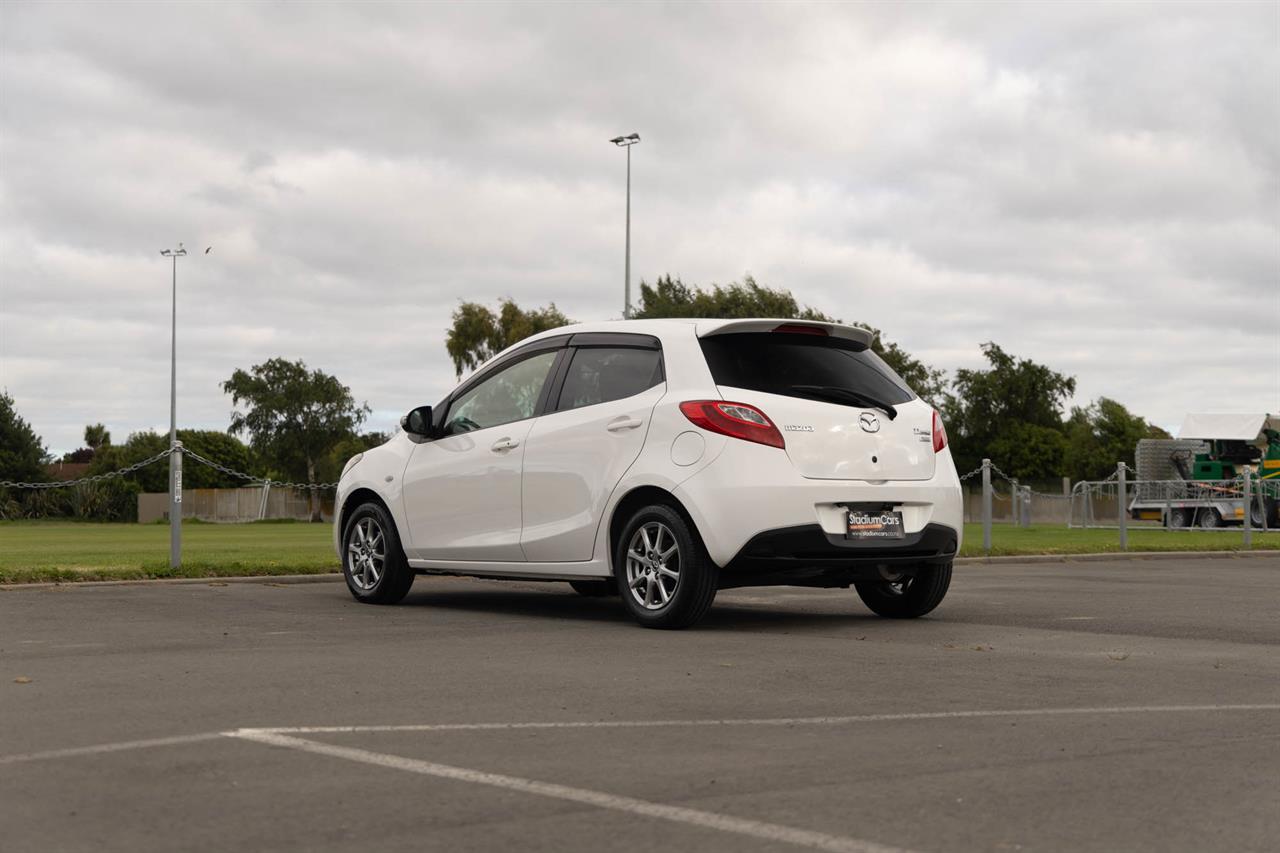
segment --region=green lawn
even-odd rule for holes
[[[299,574],[339,571],[331,540],[331,524],[287,523],[214,524],[185,523],[182,530],[183,564],[177,571],[168,568],[169,525],[105,524],[50,521],[0,522],[0,583],[58,580],[85,580]]]
[[[183,566],[177,571],[168,568],[168,526],[35,521],[31,522],[0,522],[0,583],[60,580],[86,580],[298,574],[338,571],[338,564],[331,545],[330,524],[285,523],[219,524],[186,523],[183,528]],[[1043,526],[1021,529],[997,524],[993,529],[993,555],[1075,554],[1119,551],[1117,530],[1077,530]],[[1131,551],[1233,550],[1242,548],[1242,532],[1239,528],[1224,532],[1129,530],[1129,547]],[[962,556],[982,556],[982,534],[980,525],[967,525]],[[1253,532],[1253,549],[1280,550],[1280,532]]]
[[[1119,552],[1119,531],[1115,529],[1069,529],[1062,526],[1034,526],[1027,528],[1017,528],[1004,524],[993,525],[991,554],[997,556],[1039,554],[1074,554]],[[1128,532],[1128,551],[1221,551],[1242,549],[1243,529],[1238,527],[1218,531],[1141,529],[1131,527]],[[961,557],[984,556],[981,524],[966,524]],[[1280,550],[1280,532],[1253,530],[1251,547],[1255,550]]]

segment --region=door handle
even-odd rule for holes
[[[642,425],[643,421],[639,419],[626,416],[622,416],[612,421],[607,425],[606,429],[613,432],[617,432],[636,428]]]
[[[491,446],[491,450],[495,452],[501,452],[513,449],[519,446],[519,442],[508,437],[505,437],[494,442]]]

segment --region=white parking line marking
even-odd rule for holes
[[[851,838],[665,804],[602,792],[475,770],[348,747],[327,744],[260,730],[239,730],[231,736],[280,747],[424,775],[505,789],[747,836],[768,841],[781,842],[836,853],[906,853],[902,849]]]
[[[533,729],[594,729],[617,728],[836,725],[872,722],[1029,716],[1058,716],[1103,714],[1280,711],[1280,704],[1239,704],[1235,705],[1191,705],[981,710],[793,718],[594,721],[461,723],[403,725],[327,726],[248,728],[228,732],[217,732],[103,744],[14,755],[0,756],[0,765],[192,743],[248,733],[299,734],[510,730]]]
[[[240,731],[290,734],[467,731],[538,729],[593,729],[616,728],[770,726],[837,725],[873,722],[1005,717],[1205,712],[1279,711],[1280,704],[1122,706],[1114,707],[980,710],[814,717],[725,719],[601,721],[515,722],[434,724],[280,727],[245,729]]]
[[[60,749],[16,755],[0,756],[0,765],[11,764],[61,758],[110,753],[145,748],[178,745],[214,740],[222,737],[223,733],[203,733],[198,734],[129,741],[74,748]]]

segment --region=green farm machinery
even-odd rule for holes
[[[1177,439],[1143,439],[1138,443],[1136,455],[1137,481],[1129,511],[1134,519],[1157,520],[1170,527],[1212,528],[1243,523],[1247,511],[1253,527],[1280,528],[1280,416],[1269,415],[1188,414]],[[1244,476],[1247,469],[1253,484],[1250,495],[1244,495]]]

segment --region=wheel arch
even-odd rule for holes
[[[607,545],[607,564],[611,570],[614,553],[623,528],[632,513],[642,507],[656,503],[668,505],[682,517],[702,546],[703,538],[694,519],[682,502],[671,492],[659,486],[651,485],[640,485],[627,492],[615,505],[609,519]]]
[[[354,490],[347,496],[338,512],[338,523],[339,539],[344,535],[348,518],[353,511],[363,503],[374,502],[381,505],[395,525],[395,518],[385,500],[375,491],[368,488],[362,487]]]

